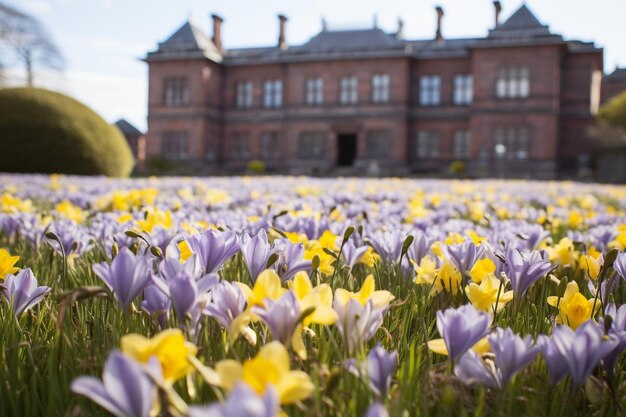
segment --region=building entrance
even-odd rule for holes
[[[337,134],[337,166],[352,166],[356,157],[357,145],[357,134]]]

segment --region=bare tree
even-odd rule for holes
[[[0,3],[0,42],[12,50],[25,67],[27,83],[31,87],[34,82],[35,72],[40,68],[45,68],[62,71],[65,63],[63,56],[46,29],[39,20],[7,5]]]

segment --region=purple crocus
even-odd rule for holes
[[[225,403],[213,404],[206,407],[201,407],[195,406],[190,408],[188,412],[188,417],[204,417],[208,416],[215,417],[276,417],[280,410],[277,393],[275,389],[271,386],[266,389],[262,397],[260,397],[246,384],[242,383],[238,383],[230,393]]]
[[[144,297],[141,304],[142,310],[155,319],[160,324],[162,328],[165,327],[165,324],[169,317],[169,312],[171,304],[170,300],[167,295],[162,292],[156,285],[148,285],[144,291]]]
[[[407,236],[402,230],[394,230],[392,231],[378,232],[373,234],[369,239],[376,252],[385,263],[396,263],[399,261],[402,251],[403,244]]]
[[[104,366],[102,381],[96,378],[84,376],[76,378],[71,385],[71,389],[74,393],[85,396],[116,416],[121,417],[148,417],[157,399],[155,386],[143,367],[131,358],[120,352],[115,351],[110,354]],[[160,367],[157,360],[155,367]]]
[[[199,295],[207,292],[219,282],[219,277],[215,274],[209,274],[198,280],[184,272],[170,279],[166,280],[156,276],[152,276],[152,281],[163,293],[169,297],[175,310],[178,323],[184,323],[188,314],[191,314],[197,303]]]
[[[444,340],[449,355],[452,360],[456,362],[461,356],[481,339],[489,333],[489,329],[491,318],[488,314],[477,310],[472,304],[466,304],[456,309],[452,308],[437,312],[437,326],[439,333]]]
[[[265,308],[256,306],[251,309],[252,313],[256,314],[269,328],[274,340],[277,340],[286,345],[290,342],[301,314],[300,304],[295,294],[291,291],[286,291],[278,300],[264,299]]]
[[[622,252],[617,255],[617,256],[613,264],[614,269],[621,278],[625,281],[626,281],[626,252]]]
[[[620,341],[614,338],[606,338],[600,326],[591,320],[584,323],[574,331],[569,326],[556,326],[553,331],[551,338],[555,348],[554,355],[549,358],[544,355],[549,367],[559,369],[563,364],[555,364],[554,361],[564,362],[567,367],[567,371],[571,377],[573,387],[581,387],[593,370],[606,355],[613,351]]]
[[[261,229],[254,237],[250,237],[247,233],[243,234],[239,246],[243,257],[245,261],[253,283],[254,283],[261,272],[266,269],[267,262],[274,251],[272,249],[265,230]]]
[[[346,265],[347,265],[352,269],[356,263],[361,259],[363,255],[367,252],[368,248],[366,245],[358,247],[351,241],[353,240],[348,240],[344,245],[342,249],[342,254],[345,260]]]
[[[310,274],[312,262],[304,259],[304,247],[302,243],[295,244],[290,242],[286,239],[282,239],[275,244],[279,257],[277,261],[274,265],[275,270],[283,282],[293,278],[298,272],[306,271]]]
[[[237,236],[231,232],[222,232],[210,229],[185,239],[189,247],[193,253],[198,255],[200,263],[205,274],[216,272],[222,265],[239,251]]]
[[[445,252],[447,257],[464,276],[468,276],[469,272],[483,252],[482,248],[477,246],[471,241],[466,241],[462,243],[445,247]]]
[[[614,303],[609,303],[605,309],[605,316],[611,316],[612,320],[611,326],[608,330],[608,336],[618,340],[616,347],[603,358],[603,364],[605,368],[610,375],[613,375],[615,365],[620,355],[626,348],[626,303],[617,308]],[[599,324],[604,325],[604,317]]]
[[[93,265],[92,268],[95,274],[102,279],[108,288],[114,293],[115,297],[126,312],[133,301],[144,289],[151,275],[151,267],[149,259],[140,255],[134,255],[128,248],[123,247],[110,265],[105,262]]]
[[[346,361],[346,368],[357,377],[364,378],[369,378],[369,385],[373,393],[380,398],[386,397],[391,384],[392,377],[397,367],[398,359],[398,355],[397,351],[389,352],[384,349],[381,345],[377,345],[367,355],[366,362],[358,364],[356,359],[351,358]]]
[[[18,318],[24,312],[38,304],[46,294],[50,292],[50,287],[44,286],[38,286],[37,280],[29,267],[18,272],[17,275],[7,274],[5,281],[0,288],[1,294],[12,308],[14,315]]]
[[[506,266],[505,271],[511,283],[515,299],[520,299],[530,287],[534,283],[551,270],[553,265],[545,258],[541,252],[537,251],[522,253],[518,250],[514,248],[508,248],[505,253]]]
[[[379,402],[374,402],[376,403],[371,404],[366,411],[363,417],[389,417],[389,413],[388,412],[385,408],[383,404]]]
[[[350,299],[347,303],[343,304],[336,298],[333,302],[333,308],[338,315],[338,319],[336,323],[338,330],[341,335],[344,342],[344,346],[349,356],[352,356],[359,346],[363,343],[370,340],[383,323],[383,319],[384,309],[375,308],[371,299],[363,305],[358,300]]]
[[[500,382],[493,361],[485,361],[474,351],[470,349],[463,354],[456,365],[454,371],[455,375],[466,384],[469,385],[476,384],[483,385],[489,388],[496,388],[500,387]]]
[[[495,356],[494,361],[498,371],[498,377],[500,386],[505,385],[510,379],[515,374],[527,365],[533,361],[539,352],[539,346],[534,345],[532,338],[529,335],[523,338],[513,332],[510,328],[504,329],[498,328],[495,332],[488,336],[489,345]]]
[[[211,289],[211,302],[206,305],[203,311],[204,314],[214,318],[224,328],[229,329],[232,321],[244,312],[246,305],[246,299],[239,287],[227,281],[222,281]]]

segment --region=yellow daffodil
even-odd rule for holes
[[[572,240],[569,238],[562,238],[559,243],[554,246],[548,246],[544,249],[549,253],[550,261],[555,262],[562,266],[575,266],[578,257],[578,253],[575,249]]]
[[[138,227],[144,232],[151,233],[153,228],[159,226],[165,229],[171,228],[173,224],[170,211],[164,212],[154,208],[147,211],[145,219],[137,222]]]
[[[126,335],[121,338],[121,350],[139,362],[143,363],[147,363],[151,357],[156,357],[161,365],[163,377],[166,381],[172,383],[190,373],[193,369],[187,358],[189,356],[195,356],[197,352],[197,347],[193,344],[186,341],[182,332],[180,329],[168,329],[161,332],[151,339],[138,334],[130,334]]]
[[[19,256],[13,256],[6,250],[0,248],[0,279],[4,279],[8,274],[14,274],[20,269],[14,266],[20,258]]]
[[[277,300],[283,294],[287,291],[282,285],[280,278],[273,269],[268,269],[260,273],[252,288],[241,282],[234,282],[241,290],[247,302],[247,306],[246,310],[232,321],[229,330],[229,340],[232,345],[241,333],[252,345],[256,344],[256,335],[252,329],[247,326],[253,321],[259,319],[251,311],[251,307],[258,306],[265,307],[264,303],[265,299]]]
[[[320,261],[319,270],[322,274],[328,275],[332,275],[334,271],[333,263],[335,262],[335,258],[329,254],[324,251],[324,247],[318,242],[314,242],[305,252],[303,258],[306,260],[311,260],[317,255]]]
[[[322,246],[323,247],[330,249],[334,251],[338,251],[339,247],[337,243],[338,237],[338,235],[336,235],[329,230],[326,230],[318,240],[318,241]]]
[[[417,284],[424,285],[432,285],[437,275],[437,265],[435,260],[431,256],[427,255],[421,259],[419,265],[412,261],[416,275],[413,281]]]
[[[593,298],[587,300],[579,291],[578,284],[574,281],[568,283],[563,297],[550,296],[547,299],[548,304],[554,307],[559,307],[559,314],[557,318],[557,323],[569,325],[572,329],[576,329],[584,322],[589,320],[593,317],[600,307],[600,301]]]
[[[428,342],[428,348],[433,352],[444,356],[448,356],[448,351],[444,339],[440,338],[438,339],[434,339]],[[490,346],[488,342],[488,338],[484,337],[477,342],[471,349],[480,355],[484,355],[490,351]]]
[[[298,243],[302,243],[306,245],[309,241],[307,237],[304,233],[292,232],[284,232],[284,233],[289,241],[296,244]]]
[[[367,250],[366,251],[361,257],[358,261],[358,263],[362,263],[368,267],[372,267],[378,257],[378,255],[376,254],[371,246],[368,246]]]
[[[133,220],[134,219],[132,215],[133,214],[127,213],[121,215],[116,219],[118,223],[123,223],[121,224],[127,223]]]
[[[452,263],[445,260],[438,272],[431,294],[440,292],[444,290],[451,293],[452,295],[456,295],[462,282],[462,275]]]
[[[246,384],[259,395],[263,395],[268,387],[272,386],[276,390],[280,404],[291,404],[308,398],[313,392],[315,387],[307,373],[290,369],[290,357],[285,347],[280,343],[275,341],[263,346],[255,357],[246,361],[242,364],[234,360],[224,360],[217,363],[215,367],[217,385],[228,391],[232,390],[237,383],[242,382]]]
[[[277,300],[287,289],[283,288],[280,278],[275,271],[271,269],[267,269],[260,273],[255,282],[252,288],[241,282],[234,282],[242,291],[247,301],[248,307],[257,306],[264,306],[264,301],[267,297],[272,300]]]
[[[590,278],[594,281],[598,279],[599,273],[604,261],[603,255],[593,248],[591,248],[586,255],[581,255],[579,259],[579,266],[584,273],[586,279]]]
[[[486,241],[487,241],[487,237],[478,235],[474,230],[466,230],[465,233],[472,241],[477,246],[481,244]]]
[[[395,298],[389,291],[383,290],[376,290],[375,282],[373,275],[369,274],[363,282],[361,289],[357,292],[350,292],[341,288],[336,289],[335,294],[335,298],[342,304],[346,304],[351,299],[353,299],[364,305],[371,299],[374,307],[379,308],[384,308],[388,306],[391,301]]]
[[[444,242],[448,246],[456,244],[460,244],[464,242],[465,240],[464,236],[458,233],[450,233],[446,238]]]
[[[513,291],[505,291],[504,288],[500,288],[501,282],[492,274],[484,277],[484,278],[480,283],[480,285],[473,282],[468,284],[465,288],[465,292],[469,300],[477,309],[488,312],[492,312],[495,306],[497,311],[500,311],[505,305],[505,304],[513,299]]]
[[[303,271],[297,273],[290,285],[291,290],[293,291],[300,303],[301,310],[304,311],[312,307],[316,309],[302,321],[304,326],[308,326],[313,323],[325,325],[331,325],[335,323],[338,317],[332,306],[333,296],[331,287],[327,284],[320,284],[314,288],[307,273]]]
[[[23,200],[16,197],[8,193],[3,193],[5,194],[0,195],[0,213],[13,213],[28,212],[32,211],[32,204],[31,200]]]
[[[85,213],[80,207],[76,206],[69,201],[65,200],[55,205],[55,211],[64,217],[79,224],[83,222],[85,218]]]
[[[496,270],[496,265],[492,260],[488,258],[484,258],[477,261],[471,269],[470,272],[470,277],[474,283],[480,283],[486,276],[493,275]]]

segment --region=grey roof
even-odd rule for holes
[[[395,48],[404,48],[404,42],[396,38],[395,34],[388,34],[378,28],[372,28],[370,29],[348,30],[323,30],[304,44],[295,48],[302,51],[315,52],[356,51],[354,50],[369,50]]]
[[[131,123],[124,119],[120,119],[113,124],[118,127],[125,137],[140,136],[144,134],[140,131],[134,126]]]
[[[411,40],[402,39],[395,33],[387,33],[378,28],[343,30],[330,30],[324,29],[302,45],[291,45],[285,49],[275,46],[218,50],[202,30],[189,21],[182,26],[153,52],[148,53],[146,61],[158,60],[207,58],[225,65],[245,65],[284,62],[295,62],[346,59],[368,59],[411,56],[426,58],[463,57],[469,55],[472,48],[506,47],[528,45],[550,45],[565,44],[570,52],[593,52],[599,50],[591,43],[576,41],[564,41],[561,35],[551,33],[548,26],[541,23],[524,3],[503,23],[494,29],[490,30],[487,37],[478,38]]]
[[[617,68],[610,74],[608,75],[603,79],[607,82],[609,82],[626,83],[626,67],[622,67],[624,68]]]
[[[205,57],[219,62],[221,59],[221,53],[206,34],[197,26],[191,20],[187,20],[179,29],[166,40],[158,45],[158,49],[148,54],[147,60],[155,59],[162,59],[196,57]]]
[[[521,4],[523,5],[517,10],[503,23],[494,29],[489,31],[489,38],[506,37],[511,37],[522,38],[550,36],[552,35],[547,25],[543,25],[525,4]]]
[[[534,28],[541,27],[545,27],[539,21],[536,17],[529,9],[524,3],[520,8],[509,17],[500,27],[500,29],[507,30],[514,30]]]

